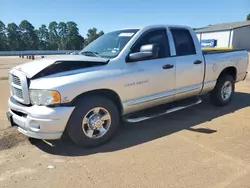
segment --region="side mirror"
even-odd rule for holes
[[[143,60],[152,58],[156,58],[158,57],[159,47],[157,44],[147,44],[149,45],[145,45],[141,46],[140,51],[140,52],[133,53],[129,54],[129,58],[128,58],[130,62]]]

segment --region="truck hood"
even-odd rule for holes
[[[81,55],[68,55],[63,56],[58,56],[54,58],[49,58],[36,60],[29,62],[21,64],[13,68],[22,72],[29,78],[45,76],[51,74],[72,70],[79,69],[96,66],[104,65],[108,63],[109,59],[106,58],[92,57]]]

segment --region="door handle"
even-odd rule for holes
[[[170,69],[174,67],[174,65],[168,64],[164,65],[161,67],[164,69]]]
[[[194,64],[201,64],[203,62],[200,60],[196,60],[195,59]]]

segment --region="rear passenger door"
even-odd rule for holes
[[[192,36],[188,29],[180,28],[169,28],[172,35],[172,39],[175,47],[175,56],[173,56],[175,62],[176,68],[176,73],[175,100],[199,94],[202,87],[202,83],[204,74],[204,68],[203,55],[196,52],[196,50]]]

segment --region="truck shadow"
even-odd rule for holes
[[[213,134],[217,131],[207,128],[194,128],[192,127],[203,123],[208,122],[219,117],[232,113],[240,109],[250,106],[250,94],[246,93],[236,92],[233,100],[230,105],[223,107],[216,107],[210,104],[208,96],[203,96],[203,102],[199,105],[170,114],[157,118],[143,122],[133,124],[123,123],[120,128],[116,136],[110,141],[104,145],[99,147],[90,149],[82,148],[77,146],[69,140],[62,140],[50,142],[55,146],[51,146],[40,140],[35,140],[31,139],[31,143],[37,147],[45,152],[56,155],[71,156],[81,156],[104,152],[110,152],[124,149],[148,142],[171,134],[182,130],[186,130],[193,131],[197,132],[201,134]]]

